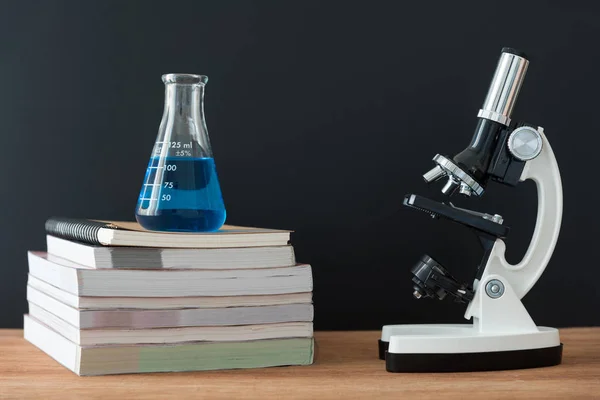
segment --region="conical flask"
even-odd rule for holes
[[[208,79],[206,76],[186,74],[168,74],[161,77],[165,85],[165,96],[164,111],[155,145],[147,169],[136,207],[136,220],[146,229],[159,231],[204,232],[216,231],[222,226],[226,218],[226,213],[206,126],[203,107],[204,89]]]

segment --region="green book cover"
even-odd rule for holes
[[[97,375],[160,372],[193,371],[228,369],[253,368],[293,365],[307,365],[313,363],[314,347],[313,338],[294,338],[231,342],[191,342],[162,345],[126,345],[78,346],[27,314],[24,319],[24,335],[26,339],[63,365],[79,375]]]

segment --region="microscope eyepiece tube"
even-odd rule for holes
[[[497,67],[482,108],[478,113],[478,117],[488,119],[507,126],[512,122],[510,118],[527,70],[529,62],[525,54],[510,48],[503,48]]]

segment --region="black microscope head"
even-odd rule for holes
[[[511,48],[503,48],[496,70],[483,105],[477,114],[478,122],[470,144],[466,149],[452,157],[437,154],[433,160],[437,165],[423,176],[426,182],[430,183],[446,177],[447,181],[441,192],[449,196],[459,189],[460,194],[468,196],[474,195],[482,196],[489,179],[488,169],[498,143],[498,138],[503,130],[511,129],[511,115],[515,104],[528,67],[529,61],[524,53]]]

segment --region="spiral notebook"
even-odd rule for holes
[[[125,246],[175,248],[223,248],[246,247],[286,246],[290,239],[290,231],[224,225],[219,231],[207,233],[195,233],[163,232],[148,231],[135,222],[113,221],[105,221],[86,219],[77,219],[58,217],[52,217],[46,221],[45,229],[48,235],[95,245],[110,246]]]

